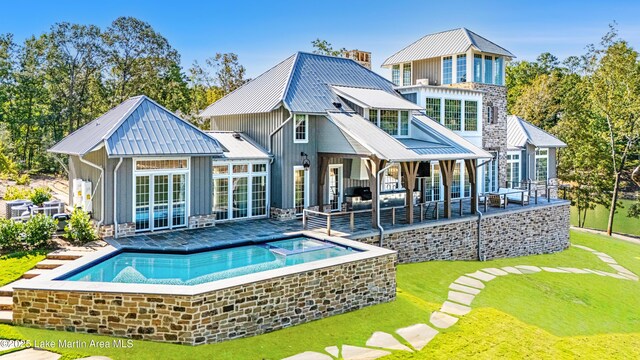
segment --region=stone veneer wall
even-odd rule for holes
[[[270,216],[272,219],[279,220],[283,220],[281,221],[294,219],[296,216],[295,211],[296,210],[292,208],[288,209],[285,209],[273,207],[271,207],[270,210]]]
[[[481,245],[486,259],[523,256],[558,252],[569,247],[569,202],[516,210],[512,212],[485,216],[481,223]],[[478,260],[477,218],[452,220],[442,223],[421,224],[409,229],[385,234],[383,247],[397,251],[399,263],[410,263],[435,260]],[[356,239],[373,245],[379,245],[379,235]]]
[[[208,215],[198,215],[190,216],[188,222],[188,228],[192,229],[195,228],[199,228],[215,226],[216,220],[216,214],[210,214]]]
[[[14,303],[13,320],[16,325],[77,332],[94,333],[138,339],[187,344],[203,344],[256,335],[385,302],[395,299],[396,289],[395,265],[396,253],[386,255],[280,277],[191,296],[177,295],[157,295],[49,290],[14,289]]]
[[[507,90],[505,86],[494,85],[470,82],[458,83],[449,85],[449,86],[458,88],[483,91],[483,132],[483,148],[487,150],[495,150],[499,151],[499,171],[498,184],[504,185],[506,180],[506,169],[507,161],[506,157],[507,141]],[[496,108],[497,112],[496,123],[490,124],[488,120],[486,108],[490,102]]]

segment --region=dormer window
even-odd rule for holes
[[[403,76],[403,81],[402,85],[405,86],[410,86],[412,81],[411,71],[411,63],[407,63],[403,64],[403,72],[402,70]]]
[[[457,55],[456,72],[456,82],[461,83],[466,82],[467,77],[466,62],[466,55]]]
[[[304,114],[295,114],[294,123],[294,143],[308,143],[308,115]]]
[[[474,82],[479,83],[483,82],[482,81],[482,66],[483,56],[480,54],[474,54]]]
[[[390,135],[400,137],[405,137],[409,136],[410,128],[410,115],[408,110],[393,110],[373,109],[369,109],[368,114],[368,120],[376,125]]]
[[[452,82],[453,68],[453,61],[451,56],[447,56],[442,58],[443,73],[443,77],[442,84],[451,84]]]
[[[399,86],[400,84],[400,65],[393,65],[392,68],[392,81],[394,85]]]

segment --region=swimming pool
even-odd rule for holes
[[[321,260],[351,254],[359,250],[322,240],[299,236],[299,237],[243,246],[213,250],[189,254],[124,252],[115,255],[69,276],[59,279],[71,281],[177,285],[196,285],[219,280]]]

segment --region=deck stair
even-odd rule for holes
[[[35,268],[38,269],[47,269],[45,270],[54,269],[68,263],[72,261],[73,260],[64,260],[52,259],[48,258],[36,264]]]

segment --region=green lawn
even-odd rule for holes
[[[10,283],[20,278],[24,272],[28,271],[45,258],[45,253],[40,251],[30,252],[18,253],[10,255],[0,256],[0,286]]]
[[[473,311],[452,327],[443,331],[419,354],[394,353],[389,359],[457,358],[472,357],[488,359],[507,358],[633,358],[640,358],[640,313],[636,310],[640,300],[640,283],[593,275],[543,273],[527,275],[511,275],[491,281],[473,303]],[[136,341],[131,349],[103,349],[55,350],[71,358],[90,355],[104,355],[116,359],[153,359],[162,354],[173,359],[277,359],[308,350],[320,351],[327,346],[345,344],[362,346],[374,331],[392,332],[396,329],[421,322],[427,323],[431,311],[436,310],[446,298],[448,285],[460,275],[486,267],[499,267],[511,265],[571,266],[612,271],[609,267],[588,251],[572,248],[558,254],[533,256],[484,262],[432,262],[398,266],[398,296],[396,301],[251,338],[195,347]],[[591,234],[572,232],[572,241],[610,254],[622,265],[640,275],[640,246]],[[102,340],[106,337],[5,326],[0,326],[0,337],[46,340]]]
[[[614,221],[613,231],[618,233],[636,235],[640,235],[640,219],[627,217],[628,208],[636,201],[632,200],[620,200],[620,201],[624,208],[618,208]],[[598,205],[594,210],[588,210],[584,227],[601,230],[606,230],[608,221],[609,209],[603,206]],[[571,225],[578,226],[578,212],[575,207],[571,207]]]

